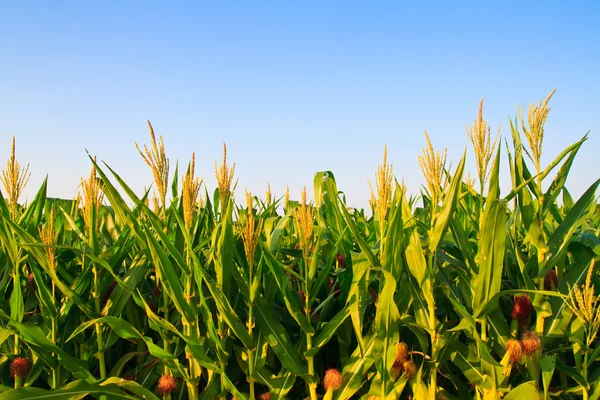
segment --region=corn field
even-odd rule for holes
[[[136,194],[110,166],[90,156],[91,173],[81,181],[80,197],[72,201],[46,197],[47,181],[27,205],[18,204],[29,177],[29,167],[17,162],[15,146],[1,176],[0,219],[0,400],[19,399],[333,399],[600,399],[600,349],[597,335],[600,325],[599,268],[593,268],[600,257],[600,211],[596,180],[579,199],[573,199],[564,184],[587,134],[555,157],[548,166],[541,163],[544,128],[553,91],[544,101],[517,111],[506,139],[493,134],[482,115],[483,101],[467,136],[472,147],[453,168],[447,160],[445,151],[435,150],[427,135],[420,163],[426,183],[415,197],[397,179],[385,153],[371,186],[370,211],[349,207],[330,170],[314,174],[314,203],[307,202],[306,188],[298,201],[268,192],[262,198],[246,192],[235,197],[235,165],[228,164],[225,146],[222,163],[215,165],[218,187],[211,192],[195,174],[194,155],[183,173],[171,171],[162,136],[158,141],[150,124],[150,145],[135,146],[153,175],[153,189]],[[476,181],[465,171],[466,158],[472,153],[476,162]],[[500,193],[500,170],[513,182],[509,193]]]

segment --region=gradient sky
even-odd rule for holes
[[[227,142],[229,160],[235,161],[239,202],[244,187],[262,196],[269,181],[274,193],[281,196],[288,184],[294,199],[306,183],[310,192],[315,171],[332,170],[351,205],[366,207],[369,194],[367,179],[373,177],[385,143],[398,180],[403,178],[414,194],[424,182],[416,159],[425,143],[423,129],[428,130],[435,148],[446,148],[455,166],[468,143],[464,127],[476,118],[479,100],[484,97],[484,115],[494,131],[502,124],[501,136],[510,139],[508,118],[515,116],[517,106],[541,101],[556,87],[547,124],[543,160],[548,163],[564,148],[591,130],[590,137],[579,153],[566,186],[576,198],[598,177],[598,153],[600,149],[600,2],[429,2],[287,1],[171,2],[7,2],[0,3],[0,164],[9,157],[11,135],[16,135],[18,160],[31,163],[32,177],[23,199],[31,199],[45,176],[49,174],[48,196],[73,198],[78,190],[80,176],[87,176],[90,166],[85,149],[113,167],[139,193],[152,182],[151,173],[137,153],[133,142],[148,143],[147,119],[162,136],[174,170],[176,160],[186,166],[193,150],[196,154],[196,173],[205,179],[211,194],[215,187],[214,161],[221,158],[223,140]],[[503,148],[502,173],[504,193],[510,184],[506,153]],[[474,157],[468,147],[468,167],[474,172]]]

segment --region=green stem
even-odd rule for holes
[[[52,389],[58,389],[59,385],[59,378],[60,366],[56,366],[58,367],[52,368]],[[53,317],[51,321],[51,340],[54,345],[57,341],[57,318]],[[55,284],[56,283],[52,282],[52,298],[54,303],[56,303],[55,298]],[[54,352],[53,354],[55,357],[56,355]]]
[[[477,209],[477,217],[478,221],[477,234],[477,238],[480,239],[481,237],[483,222],[484,197],[484,186],[483,181],[482,183],[480,178],[480,196],[479,203]]]
[[[164,290],[162,291],[163,299],[164,315],[163,317],[168,323],[169,319],[169,309],[168,305],[169,303],[169,299],[167,294]],[[169,343],[167,339],[166,338],[163,342],[163,349],[167,352],[169,352]],[[164,373],[167,374],[169,373],[169,369],[165,364],[164,369]]]
[[[198,397],[198,387],[200,372],[198,363],[190,353],[188,356],[188,371],[191,382],[187,382],[188,396],[189,400],[196,400]],[[188,273],[186,281],[185,297],[191,305],[192,289],[192,275]],[[184,333],[189,337],[194,337],[194,331],[192,323],[184,319]],[[189,255],[188,257],[188,265],[189,263]]]
[[[309,375],[314,377],[315,375],[314,364],[314,359],[313,357],[309,357],[307,358],[308,366],[308,373]],[[310,399],[312,400],[316,400],[318,399],[316,389],[317,385],[315,384],[309,384]],[[307,341],[307,351],[311,349],[312,347],[312,337],[311,335],[307,333],[306,337]],[[309,317],[310,319],[310,313],[309,315],[308,313]]]
[[[98,348],[98,354],[100,373],[100,378],[104,380],[107,376],[105,358],[104,354],[103,341],[103,336],[102,327],[100,323],[95,323],[95,328],[97,336]]]
[[[22,387],[23,383],[23,377],[15,375],[14,378],[14,388],[16,389]],[[19,339],[17,335],[15,334],[14,338],[15,342],[14,354],[18,356],[19,354]]]
[[[255,400],[255,390],[253,374],[254,374],[254,350],[248,350],[248,361],[249,379],[248,379],[250,391],[250,400]],[[248,320],[248,333],[252,338],[253,332],[253,305],[251,301],[249,305]]]
[[[487,342],[487,317],[483,317],[485,318],[481,321],[481,338],[483,342]]]
[[[100,373],[100,378],[104,380],[107,376],[103,342],[103,335],[102,328],[101,324],[96,322],[95,325],[95,329],[97,337],[98,352],[98,356]],[[101,308],[99,290],[100,292],[99,286],[98,271],[95,265],[93,268],[94,284],[94,293],[93,293],[95,305],[95,310],[99,315],[101,312]]]
[[[431,335],[431,357],[433,365],[430,371],[430,399],[436,399],[437,389],[437,354],[436,341],[437,333],[435,315],[435,304],[429,304],[429,315]],[[429,283],[433,292],[433,281],[434,277],[433,268],[435,262],[434,258],[434,254],[428,254],[427,260],[428,262],[428,269],[430,277]]]
[[[304,286],[305,298],[305,305],[304,310],[306,315],[309,322],[311,321],[311,298],[309,292],[309,268],[308,257],[306,254],[304,257],[304,270],[305,282]],[[308,371],[308,375],[315,377],[314,362],[314,357],[307,357]],[[309,384],[310,400],[317,400],[316,384]],[[312,335],[306,332],[306,347],[308,352],[312,347]]]
[[[433,366],[431,369],[430,384],[430,393],[429,398],[432,399],[436,399],[437,397],[437,366]]]
[[[14,388],[17,389],[22,387],[23,385],[23,377],[19,376],[15,376],[14,379]]]
[[[224,391],[225,389],[225,372],[227,364],[228,363],[224,361],[220,361],[220,368],[222,372],[224,373],[220,374],[220,385],[221,391]]]
[[[584,357],[582,367],[582,377],[586,380],[584,381],[588,382],[588,372],[589,352],[589,343],[588,343],[584,351]]]

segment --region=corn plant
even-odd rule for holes
[[[478,189],[466,170],[467,151],[454,168],[446,159],[446,150],[436,150],[425,131],[425,146],[419,160],[426,184],[414,195],[396,178],[385,147],[382,164],[377,168],[368,210],[350,207],[331,170],[315,173],[313,184],[314,202],[309,202],[305,186],[299,201],[273,194],[268,184],[264,200],[245,191],[242,201],[236,198],[235,164],[228,164],[225,144],[222,162],[214,167],[218,185],[211,193],[196,174],[195,154],[182,175],[176,163],[173,176],[162,136],[158,140],[149,121],[150,145],[135,146],[151,171],[155,189],[137,193],[108,165],[90,156],[91,174],[81,182],[81,195],[73,201],[46,197],[47,180],[28,204],[18,204],[30,172],[17,161],[13,139],[11,156],[2,175],[0,199],[0,400],[41,398],[172,399],[442,399],[600,398],[599,303],[597,262],[600,256],[600,208],[597,202],[598,179],[576,200],[565,186],[576,155],[587,139],[587,134],[559,154],[545,167],[540,159],[551,94],[543,102],[517,111],[508,138],[492,137],[480,101],[477,119],[465,130],[474,151]],[[500,192],[501,169],[513,182],[509,193]]]

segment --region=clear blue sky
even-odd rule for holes
[[[475,119],[480,98],[485,97],[484,115],[494,130],[502,123],[502,137],[510,138],[508,116],[515,116],[516,106],[541,100],[557,87],[547,125],[543,160],[548,162],[564,148],[591,130],[591,137],[580,152],[567,185],[577,197],[598,177],[598,152],[600,148],[600,2],[361,2],[355,1],[301,2],[99,2],[4,2],[0,3],[0,161],[3,166],[9,155],[11,135],[16,135],[18,160],[31,163],[32,178],[24,197],[31,199],[45,175],[49,174],[49,195],[71,198],[76,194],[80,177],[90,173],[85,148],[113,167],[139,192],[152,181],[151,173],[137,153],[133,142],[148,143],[147,119],[152,122],[157,133],[163,135],[173,171],[176,159],[186,166],[192,151],[196,152],[198,176],[204,177],[211,193],[215,186],[213,163],[221,157],[222,142],[227,141],[230,160],[235,161],[239,201],[244,187],[262,196],[269,181],[275,194],[282,195],[287,184],[296,198],[305,183],[311,189],[314,172],[332,169],[352,205],[366,206],[369,192],[366,178],[372,178],[386,142],[397,179],[404,178],[412,192],[417,192],[423,181],[417,158],[425,142],[422,130],[427,129],[436,148],[447,148],[455,166],[468,142],[464,127]],[[509,186],[509,171],[503,157],[504,189]],[[473,156],[469,147],[468,165],[474,173]]]

